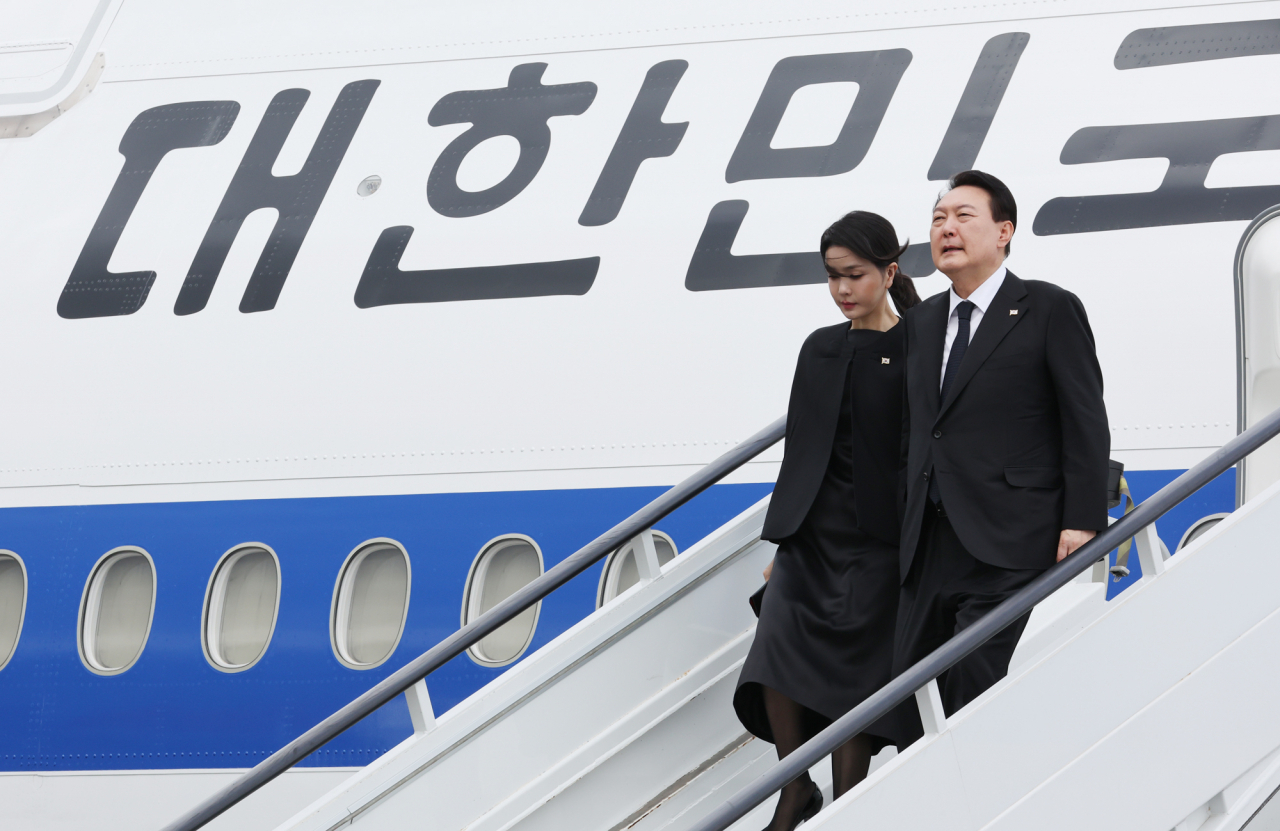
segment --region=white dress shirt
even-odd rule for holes
[[[1004,281],[1008,269],[1003,265],[966,298],[958,297],[953,286],[949,291],[950,310],[946,330],[942,360],[942,371],[941,376],[945,377],[946,368],[952,346],[958,334],[959,326],[959,318],[956,308],[966,299],[975,305],[970,317],[970,343],[985,313]],[[940,389],[943,382],[940,377]]]

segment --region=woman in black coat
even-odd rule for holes
[[[812,332],[800,351],[789,404],[784,458],[761,536],[779,545],[768,569],[756,635],[744,665],[733,702],[739,718],[751,733],[775,744],[781,759],[889,681],[899,584],[898,475],[902,432],[903,336],[897,313],[920,302],[909,278],[898,270],[897,260],[904,251],[890,222],[875,214],[855,210],[835,223],[821,236],[821,250],[833,299],[848,321]],[[888,725],[878,723],[837,749],[831,757],[836,798],[866,777],[871,756],[891,742]],[[807,774],[783,788],[768,831],[788,831],[820,810],[823,796]]]

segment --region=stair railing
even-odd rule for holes
[[[785,432],[785,416],[739,444],[669,490],[441,642],[237,778],[182,817],[166,826],[164,831],[192,831],[198,829],[301,761],[301,760],[457,656],[579,574],[652,527],[668,515],[782,439]]]
[[[1277,409],[1169,484],[960,633],[888,683],[695,824],[689,831],[723,831],[829,754],[914,695],[919,706],[926,735],[943,732],[946,719],[936,687],[937,677],[996,635],[1127,540],[1139,536],[1162,515],[1280,433],[1280,409]],[[1165,567],[1157,546],[1152,556],[1143,558],[1144,580],[1158,575]]]

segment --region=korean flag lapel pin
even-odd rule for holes
[[[1009,315],[1012,316],[1016,316],[1018,313],[1018,309],[1014,308],[1016,309],[1010,309],[1009,311]]]
[[[885,365],[890,364],[890,358],[888,357],[882,357],[881,360],[882,365]]]

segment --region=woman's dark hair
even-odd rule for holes
[[[883,272],[891,263],[896,263],[907,249],[907,244],[899,245],[895,229],[889,221],[877,214],[864,211],[852,211],[834,223],[823,232],[820,243],[820,251],[824,259],[828,249],[833,246],[845,247],[859,257],[872,263]],[[889,293],[898,312],[904,312],[921,301],[910,277],[899,268],[889,288]]]
[[[949,180],[949,190],[962,186],[971,186],[987,192],[992,218],[996,223],[1011,222],[1016,230],[1017,220],[1017,209],[1016,202],[1009,188],[997,177],[979,170],[967,170],[956,174]],[[1005,244],[1005,254],[1007,258],[1011,251],[1011,244]]]

